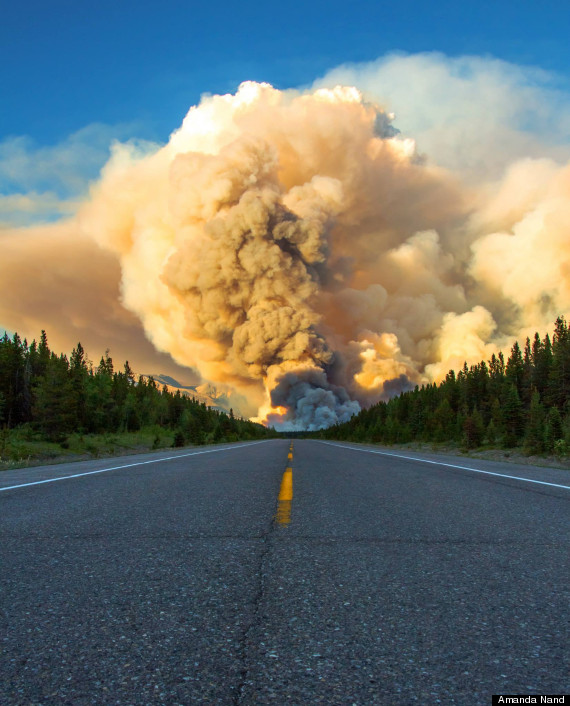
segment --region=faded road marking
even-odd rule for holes
[[[293,477],[292,468],[290,464],[286,469],[283,475],[280,488],[276,518],[277,523],[281,525],[288,525],[291,521],[291,508],[293,496]],[[291,442],[288,457],[289,462],[292,463],[293,453],[293,442]]]

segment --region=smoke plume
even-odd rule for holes
[[[398,132],[396,119],[368,94],[366,100],[356,88],[333,86],[307,92],[279,91],[268,85],[245,82],[234,95],[205,97],[187,116],[166,146],[144,155],[129,145],[118,145],[89,196],[73,219],[25,234],[46,242],[57,234],[68,255],[101,292],[101,318],[120,305],[126,317],[136,315],[153,346],[220,387],[237,391],[247,399],[243,412],[289,428],[317,429],[346,420],[361,407],[423,383],[441,379],[450,368],[484,359],[522,334],[549,327],[557,314],[567,314],[570,307],[570,168],[549,158],[505,156],[504,172],[485,181],[478,162],[477,170],[437,165],[437,155],[421,154],[410,135]],[[86,262],[86,253],[94,253],[92,267]]]

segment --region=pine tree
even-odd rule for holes
[[[104,356],[101,357],[97,372],[99,374],[104,374],[110,377],[113,375],[114,371],[113,361],[109,354],[109,348],[105,352]]]
[[[38,354],[37,366],[34,371],[35,376],[39,376],[44,375],[51,358],[51,352],[49,348],[46,331],[42,330],[37,350]]]
[[[533,378],[533,366],[530,339],[527,336],[523,356],[523,370],[521,388],[521,400],[525,406],[529,406],[530,402],[531,402]]]
[[[130,365],[128,360],[127,360],[124,365],[124,374],[129,386],[131,386],[135,384],[135,376],[133,371]]]
[[[84,349],[80,342],[73,350],[70,358],[69,373],[69,381],[71,385],[70,404],[76,419],[76,427],[81,431],[85,428],[87,415],[87,382],[89,375]]]
[[[508,447],[516,446],[522,435],[523,427],[523,421],[522,406],[517,389],[514,384],[509,383],[506,388],[502,408],[502,412],[504,431],[504,445]]]
[[[122,410],[120,427],[127,431],[138,431],[141,427],[141,423],[138,411],[137,397],[133,389],[129,389],[126,396],[121,409]]]
[[[545,440],[545,447],[547,452],[551,453],[554,451],[555,443],[563,438],[563,430],[562,419],[558,408],[552,407],[549,411],[546,419]]]
[[[51,441],[61,441],[75,428],[76,420],[72,402],[74,392],[69,375],[69,365],[66,356],[62,355],[58,357],[53,353],[43,375],[38,380],[35,390],[34,425]]]
[[[496,428],[492,417],[487,427],[485,435],[485,439],[489,445],[494,445],[497,441],[498,437]]]
[[[567,398],[570,393],[570,336],[566,322],[563,317],[558,317],[555,323],[555,328],[552,345],[552,365],[550,370],[550,374],[548,388],[548,397],[551,404],[556,406],[562,411]]]
[[[552,365],[552,348],[548,334],[541,342],[538,332],[536,333],[532,345],[532,385],[536,388],[540,395],[542,401],[545,401]]]
[[[448,400],[444,399],[434,412],[432,420],[433,424],[433,440],[437,442],[443,442],[451,440],[454,436],[454,428],[455,416]]]
[[[504,427],[503,412],[498,398],[495,397],[491,399],[490,410],[491,418],[489,424],[493,423],[492,430],[495,436],[495,440],[503,439],[504,433]]]
[[[539,454],[544,451],[545,431],[545,415],[543,405],[541,404],[539,392],[534,390],[532,395],[529,413],[525,431],[524,446],[525,452],[532,454]]]
[[[520,400],[522,395],[524,376],[524,363],[522,354],[518,342],[515,342],[512,347],[510,356],[506,364],[505,373],[507,381],[515,387]]]
[[[11,428],[27,421],[27,410],[25,368],[27,352],[18,334],[16,332],[11,339],[5,333],[0,346],[0,392],[4,399],[3,423]]]
[[[485,436],[485,429],[482,418],[476,407],[475,407],[472,413],[465,419],[463,428],[464,430],[464,443],[467,449],[475,448],[481,445]]]
[[[112,394],[113,384],[112,363],[108,366],[108,354],[100,363],[96,371],[89,376],[87,387],[87,423],[88,431],[94,433],[102,433],[106,431],[114,431],[119,425],[116,405]]]

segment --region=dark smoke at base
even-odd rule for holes
[[[271,402],[274,407],[284,407],[288,410],[285,415],[269,415],[266,422],[270,425],[276,425],[278,429],[314,431],[348,421],[352,416],[360,411],[359,403],[350,399],[345,389],[329,383],[323,370],[311,368],[288,372],[278,379],[276,387],[271,391]]]
[[[382,389],[382,393],[379,397],[379,400],[387,401],[389,399],[393,397],[412,390],[415,388],[416,384],[411,381],[404,373],[395,378],[383,382]]]

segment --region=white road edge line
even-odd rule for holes
[[[469,471],[489,475],[518,480],[526,482],[538,484],[570,490],[570,486],[558,484],[516,476],[492,472],[443,462],[411,457],[399,454],[384,452],[368,449],[363,449],[325,441],[318,442],[325,444],[357,451],[365,452],[405,459],[410,460]]]
[[[169,457],[134,463],[87,472],[37,481],[11,486],[0,488],[0,492],[19,488],[26,487],[48,483],[112,471],[127,468],[183,458],[185,457],[217,452],[233,450],[239,449],[266,442],[266,440],[255,442],[249,442],[239,446],[222,448],[193,452]]]

